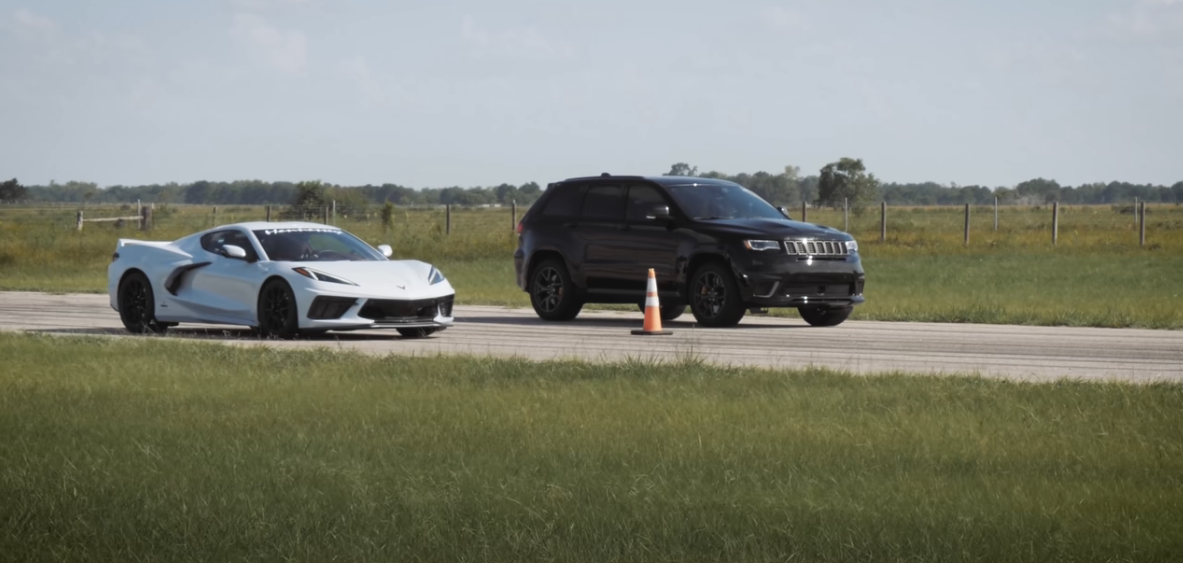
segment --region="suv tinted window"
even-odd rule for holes
[[[574,216],[579,214],[579,208],[581,192],[580,186],[569,186],[556,186],[548,189],[556,191],[548,199],[545,206],[542,210],[542,215],[551,216]]]
[[[631,221],[636,220],[640,221],[645,220],[650,214],[655,206],[669,205],[657,189],[651,186],[641,185],[634,185],[629,187],[628,203],[626,219]]]
[[[624,188],[620,186],[592,186],[588,190],[583,203],[581,217],[592,219],[610,219],[619,220],[624,216],[625,192]]]

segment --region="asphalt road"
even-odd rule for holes
[[[1029,380],[1074,379],[1183,382],[1183,331],[958,324],[850,321],[833,328],[812,328],[800,320],[748,315],[738,327],[727,329],[696,328],[690,313],[664,326],[675,334],[667,336],[632,336],[629,330],[641,327],[642,313],[586,311],[570,323],[541,322],[531,310],[481,306],[456,306],[457,325],[428,339],[403,339],[395,331],[357,331],[291,341],[260,340],[237,326],[182,325],[169,331],[169,335],[251,346],[332,347],[383,355],[475,354],[540,360],[577,358],[589,360],[657,359],[671,361],[693,356],[715,364],[780,368],[822,366],[866,375],[896,371],[913,373],[968,374]],[[0,330],[48,333],[128,336],[104,295],[0,292]]]

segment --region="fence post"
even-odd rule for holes
[[[1053,205],[1052,235],[1052,239],[1053,245],[1056,245],[1058,241],[1058,202],[1054,202]]]
[[[83,211],[79,210],[76,214],[76,227],[79,232],[83,231],[84,219]]]
[[[446,234],[450,234],[451,228],[451,213],[450,204],[446,204],[445,209],[446,207]]]
[[[849,233],[849,222],[848,218],[849,214],[849,203],[848,198],[844,198],[844,231]]]
[[[886,216],[886,205],[885,200],[881,202],[881,233],[880,242],[885,242],[887,229]]]
[[[993,230],[997,233],[998,227],[998,198],[996,195],[994,198],[994,219]]]
[[[511,230],[516,232],[517,219],[516,200],[511,200]]]
[[[140,207],[140,227],[141,231],[149,231],[152,227],[152,207]]]
[[[964,237],[964,244],[967,245],[969,244],[970,229],[970,204],[966,202],[965,207]]]
[[[329,207],[325,206],[322,210],[322,223],[327,225],[329,222]]]
[[[272,206],[269,205],[265,206],[266,212],[266,221],[269,222],[271,221],[271,207]]]
[[[216,226],[217,226],[217,207],[213,205],[212,212],[212,223],[211,227]]]
[[[336,225],[336,204],[335,200],[332,200],[331,204],[332,208],[331,216],[332,220],[332,225]]]
[[[802,222],[807,222],[807,205],[805,201],[803,200],[801,205],[802,211],[801,218],[802,216]]]
[[[1146,224],[1146,203],[1143,199],[1140,204],[1140,236],[1139,238],[1140,242],[1140,246],[1145,246]]]

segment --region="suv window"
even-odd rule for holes
[[[243,232],[236,230],[225,230],[207,234],[201,238],[201,247],[210,253],[221,254],[223,245],[235,245],[244,249],[248,260],[253,261],[257,260],[257,254],[249,238]]]
[[[544,216],[575,216],[579,214],[579,208],[581,192],[580,186],[556,186],[548,189],[556,191],[549,198],[541,212]]]
[[[622,186],[610,186],[593,186],[589,188],[584,199],[581,216],[582,218],[619,220],[624,216],[625,190]]]
[[[626,219],[630,221],[643,221],[649,216],[655,206],[668,205],[668,203],[657,189],[651,186],[641,185],[634,185],[629,187],[628,203]]]

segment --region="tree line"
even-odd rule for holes
[[[785,166],[782,171],[729,174],[717,171],[703,172],[686,163],[676,163],[664,174],[725,179],[745,186],[776,205],[795,206],[805,201],[814,205],[841,206],[846,199],[857,209],[882,200],[891,205],[935,205],[992,204],[996,196],[1005,204],[1042,204],[1056,202],[1071,204],[1108,204],[1131,203],[1136,199],[1152,203],[1183,203],[1183,180],[1171,186],[1114,182],[1064,186],[1052,179],[1036,178],[1012,186],[946,185],[933,182],[909,183],[880,182],[859,159],[842,158],[823,167],[818,174],[802,175],[799,166]],[[298,182],[249,180],[226,182],[205,181],[129,186],[118,185],[101,187],[94,183],[76,181],[25,186],[13,179],[0,183],[0,201],[102,204],[140,202],[215,205],[288,205],[300,202]],[[508,204],[528,205],[540,196],[544,188],[534,181],[519,185],[504,183],[495,186],[416,188],[393,184],[350,186],[316,182],[319,197],[347,206],[389,203],[396,205],[473,205]]]

